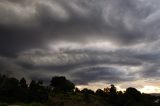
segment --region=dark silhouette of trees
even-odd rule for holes
[[[44,83],[41,81],[35,82],[37,81],[32,80],[29,87],[29,101],[31,102],[36,101],[37,102],[41,101],[42,102],[47,100],[48,98],[48,93],[46,88],[42,85]]]
[[[13,78],[7,78],[6,76],[2,76],[0,87],[0,93],[2,96],[1,95],[1,100],[3,100],[9,102],[16,101],[17,97],[18,97],[17,93],[18,91],[19,81],[17,79]]]
[[[20,79],[19,84],[19,90],[18,97],[20,101],[27,102],[28,100],[28,96],[27,98],[28,92],[28,88],[25,78],[21,78],[23,79]]]
[[[83,95],[83,96],[85,103],[90,103],[91,101],[90,96],[93,95],[94,95],[94,91],[90,90],[91,89],[83,88],[85,89],[81,90],[81,92]]]
[[[105,88],[104,87],[104,92],[109,95],[110,89],[109,87]]]
[[[117,91],[116,87],[112,84],[109,90],[109,99],[110,103],[115,104],[117,104]]]
[[[128,87],[130,88],[127,88],[125,93],[124,94],[124,101],[125,105],[129,106],[128,105],[130,106],[141,105],[142,105],[141,102],[142,102],[142,98],[141,100],[142,96],[141,93],[136,89],[132,87]]]
[[[60,92],[70,92],[74,90],[75,86],[72,82],[66,79],[65,77],[61,76],[60,77],[56,76],[57,77],[53,77],[51,81],[51,84],[49,84],[53,87],[53,91]]]
[[[71,99],[72,98],[75,97],[80,99],[77,100],[81,100],[88,105],[88,103],[92,103],[95,99],[98,100],[102,101],[104,105],[108,106],[108,104],[111,104],[111,106],[160,106],[159,99],[160,101],[160,97],[153,96],[148,94],[143,94],[135,88],[131,87],[127,88],[125,92],[119,91],[117,91],[116,87],[113,85],[104,89],[105,90],[97,89],[96,92],[95,92],[89,89],[85,88],[83,90],[79,90],[77,87],[75,90],[75,85],[64,77],[60,76],[60,77],[57,76],[52,78],[50,86],[45,86],[43,85],[43,81],[36,81],[32,80],[28,85],[24,77],[23,79],[18,80],[15,78],[8,78],[7,76],[3,75],[0,74],[0,103],[6,102],[9,103],[19,103],[17,102],[26,103],[36,102],[45,103],[51,100],[47,98],[51,98],[55,95],[61,95],[63,99],[64,98],[63,96],[69,95]],[[64,100],[60,105],[64,105],[65,104]],[[53,105],[49,105],[47,106],[51,106]]]
[[[15,102],[25,102],[23,103],[32,102],[42,102],[47,100],[48,96],[48,92],[45,86],[41,85],[44,83],[41,82],[31,81],[30,86],[27,85],[25,78],[20,79],[20,81],[15,78],[9,78],[5,76],[0,75],[0,102],[6,102],[10,103]]]
[[[112,84],[110,89],[109,92],[109,96],[113,97],[112,96],[114,97],[117,96],[117,91],[116,87]]]
[[[86,88],[84,88],[84,89],[80,91],[83,93],[88,95],[91,94],[89,95],[94,95],[94,91]]]
[[[27,84],[25,78],[21,78],[23,79],[20,79],[19,85],[21,86],[19,87],[26,89],[27,88]]]
[[[100,89],[97,89],[95,93],[97,96],[103,97],[107,97],[108,95],[106,92]]]
[[[135,101],[140,101],[142,96],[140,92],[140,91],[137,90],[137,89],[130,87],[128,89],[127,87],[125,94],[124,94],[126,98],[131,99]]]
[[[80,93],[81,92],[76,86],[75,91],[76,93]]]

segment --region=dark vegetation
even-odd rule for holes
[[[15,78],[10,78],[4,75],[0,75],[0,106],[7,106],[6,103],[9,104],[20,104],[23,106],[75,106],[160,106],[160,97],[147,94],[143,94],[136,89],[131,87],[127,88],[125,92],[119,91],[117,91],[116,87],[112,84],[109,88],[105,88],[104,90],[99,89],[95,92],[91,90],[86,88],[82,90],[80,90],[77,88],[75,88],[75,85],[64,77],[59,77],[57,76],[52,78],[49,86],[45,86],[43,85],[43,81],[36,81],[32,80],[28,85],[25,79],[25,78],[18,80]]]

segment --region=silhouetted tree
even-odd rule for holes
[[[104,92],[109,95],[110,89],[109,87],[105,88],[104,87]]]
[[[7,96],[7,90],[5,89],[6,87],[7,78],[1,75],[0,78],[0,100],[1,102],[6,100]]]
[[[160,103],[158,102],[160,98],[160,97],[153,96],[148,94],[143,94],[135,88],[129,87],[131,88],[127,88],[125,92],[119,91],[117,91],[116,87],[113,85],[112,84],[110,88],[106,88],[103,90],[99,89],[94,93],[95,92],[91,90],[86,88],[80,91],[78,88],[74,89],[75,87],[75,85],[64,77],[53,77],[51,82],[51,86],[43,86],[43,81],[36,81],[32,80],[29,85],[29,87],[27,84],[25,78],[20,79],[20,81],[15,78],[8,78],[7,76],[3,75],[0,74],[0,104],[1,106],[1,102],[13,103],[34,102],[41,102],[45,103],[48,101],[46,100],[52,100],[51,94],[49,99],[48,98],[49,93],[52,93],[52,89],[53,87],[54,91],[57,91],[61,93],[65,93],[65,95],[68,95],[72,97],[73,94],[74,96],[78,94],[78,99],[81,95],[82,96],[84,100],[83,100],[86,104],[84,105],[88,105],[88,103],[92,103],[95,99],[99,101],[100,100],[104,105],[108,106],[109,103],[113,105],[111,106],[160,106]],[[61,102],[60,106],[61,105],[65,105],[65,102]],[[76,92],[72,93],[74,92],[69,93],[69,91],[74,91],[73,90]],[[52,105],[47,105],[49,106],[56,105],[54,104],[50,104]],[[79,93],[74,93],[77,92]]]
[[[27,86],[25,78],[24,78],[20,79],[20,80],[19,84],[21,88],[27,88]]]
[[[130,87],[126,89],[125,96],[127,99],[131,99],[136,101],[140,101],[142,96],[140,92],[140,91],[137,90],[137,89]]]
[[[53,77],[51,81],[51,84],[50,84],[53,88],[54,91],[59,92],[60,91],[61,93],[61,91],[65,92],[69,92],[74,90],[75,86],[74,84],[65,78],[66,77],[60,76],[61,77],[55,76],[57,77]]]
[[[83,88],[85,89],[81,90],[81,93],[83,93],[84,98],[83,96],[85,103],[88,103],[90,102],[90,96],[93,95],[94,95],[94,91],[90,90],[91,89]],[[86,104],[86,105],[87,105],[88,104]]]
[[[8,102],[17,101],[18,91],[18,89],[19,85],[18,87],[19,81],[15,78],[8,78],[4,76],[3,75],[2,79],[3,77],[2,82],[0,85],[0,93],[2,97],[2,98],[0,99]]]
[[[75,92],[80,93],[81,91],[77,88],[75,88]]]
[[[119,106],[123,106],[125,101],[124,98],[124,93],[121,91],[117,91],[117,96],[116,105]]]
[[[39,81],[37,82],[33,80],[31,82],[28,88],[25,78],[22,78],[20,81],[15,78],[9,78],[5,76],[0,75],[0,102],[43,102],[47,100],[48,99],[48,95],[49,91],[47,87],[43,86],[43,81]]]
[[[142,105],[143,106],[142,102],[141,104],[141,99],[142,95],[141,94],[137,89],[130,87],[128,88],[127,88],[125,93],[124,94],[125,103],[124,104],[128,106],[135,106]]]
[[[23,79],[20,79],[19,84],[19,94],[18,92],[19,96],[19,100],[24,102],[28,102],[28,86],[27,86],[25,78],[21,78]]]
[[[29,100],[32,101],[43,102],[47,100],[48,99],[48,95],[47,88],[46,89],[43,85],[42,87],[43,82],[41,81],[35,82],[37,81],[32,80],[29,87]]]
[[[117,91],[116,87],[112,84],[109,90],[109,101],[113,104],[117,104]]]
[[[95,93],[97,96],[103,97],[107,97],[108,96],[106,92],[100,89],[97,89]]]
[[[94,91],[90,89],[84,88],[85,89],[81,90],[82,93],[87,94],[94,95]]]

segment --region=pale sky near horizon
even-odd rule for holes
[[[116,85],[118,89],[125,89],[128,87],[134,87],[138,89],[142,92],[151,93],[160,93],[160,29],[160,0],[0,0],[0,73],[19,78],[24,77],[28,80],[32,79],[37,80],[42,79],[46,83],[48,83],[52,76],[58,75],[59,76],[65,76],[76,84],[79,88],[87,87],[93,89],[106,87],[111,84]]]

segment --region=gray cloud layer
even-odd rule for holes
[[[78,84],[85,84],[98,81],[107,81],[110,83],[121,83],[123,82],[149,79],[156,80],[160,80],[157,75],[160,75],[159,67],[160,63],[160,51],[159,47],[160,43],[159,32],[160,23],[159,25],[160,14],[159,1],[143,0],[2,0],[0,3],[0,67],[1,73],[17,76],[24,76],[30,79],[37,79],[42,78],[47,82],[52,75],[65,75]]]

